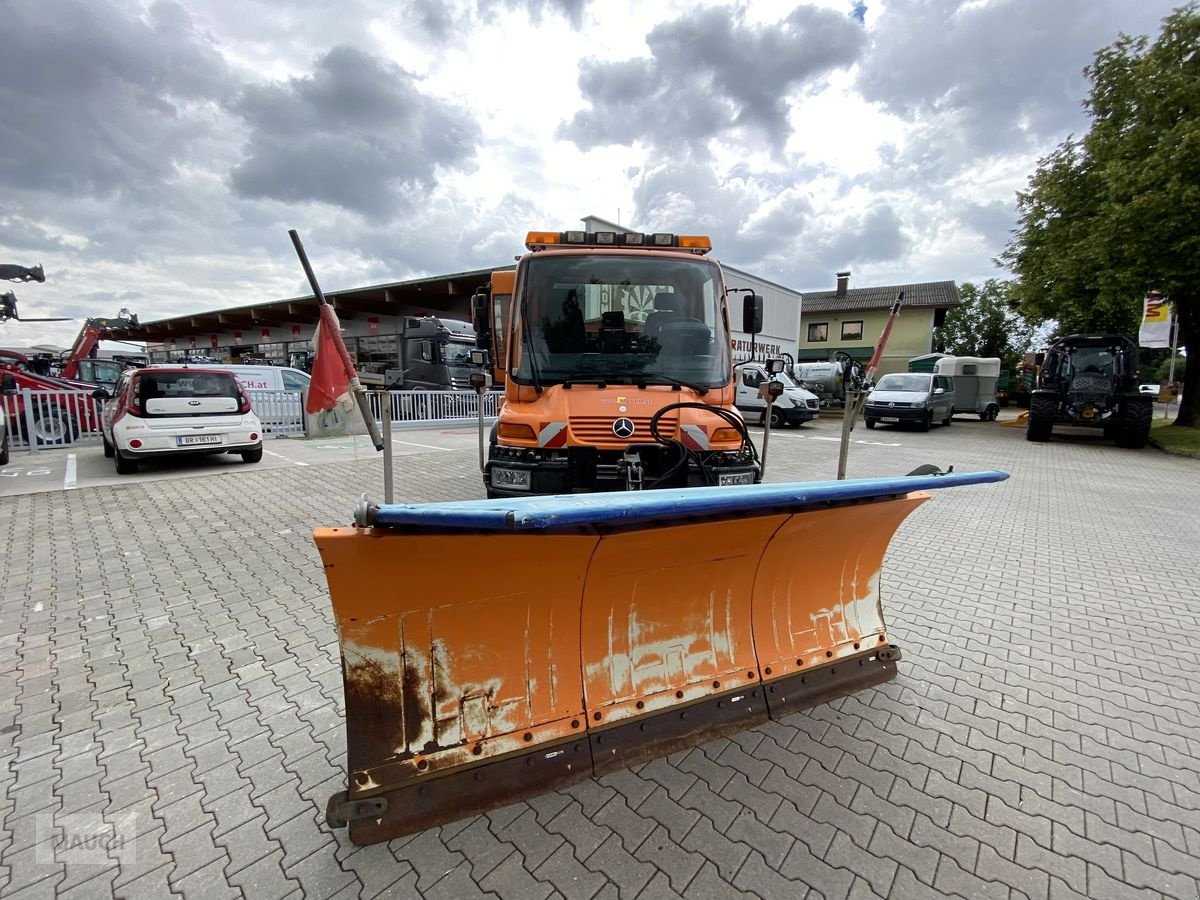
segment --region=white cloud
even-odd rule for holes
[[[1154,33],[1171,0],[972,0],[765,2],[757,0],[483,0],[343,1],[195,0],[10,0],[5,9],[10,40],[0,61],[0,190],[0,262],[46,266],[47,283],[14,286],[24,315],[112,315],[125,304],[145,320],[307,292],[285,231],[298,228],[328,290],[510,262],[528,229],[569,227],[590,213],[638,227],[711,232],[717,258],[798,289],[829,288],[837,268],[853,265],[855,284],[989,277],[1014,217],[1014,199],[1038,157],[1087,124],[1078,106],[1087,89],[1080,69],[1120,31]],[[68,343],[79,325],[0,325],[1,344]]]

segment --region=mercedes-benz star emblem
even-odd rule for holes
[[[615,436],[622,439],[627,439],[633,436],[635,429],[635,425],[631,419],[622,417],[617,419],[613,422],[612,429]]]

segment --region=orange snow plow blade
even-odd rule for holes
[[[451,821],[710,739],[893,678],[898,651],[887,639],[879,597],[880,568],[891,536],[906,516],[929,496],[922,490],[1002,480],[1004,472],[978,473],[784,485],[760,485],[359,508],[355,527],[318,529],[314,536],[324,564],[341,643],[346,707],[348,790],[330,797],[326,819],[334,826],[348,825],[354,843],[372,843]]]

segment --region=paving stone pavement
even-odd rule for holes
[[[311,528],[346,522],[359,491],[382,492],[376,460],[13,497],[0,505],[0,895],[13,900],[38,897],[348,898],[352,897],[711,898],[735,897],[1196,898],[1200,876],[1200,663],[1189,638],[1200,630],[1196,561],[1200,552],[1200,463],[1148,451],[1124,451],[1085,437],[1029,445],[1021,430],[963,420],[929,433],[857,431],[851,476],[898,474],[922,463],[1011,470],[1007,483],[939,492],[908,520],[893,542],[884,568],[884,611],[905,658],[893,683],[641,766],[387,844],[360,848],[323,824],[323,801],[345,785],[342,698],[336,638]],[[406,501],[480,497],[474,457],[463,451],[399,459],[397,487]],[[828,478],[836,468],[836,422],[829,419],[772,437],[768,480]],[[98,822],[115,829],[105,845],[67,844]]]

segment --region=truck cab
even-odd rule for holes
[[[401,324],[400,345],[401,369],[386,369],[383,380],[387,390],[468,390],[471,371],[470,352],[475,346],[475,336],[471,323],[461,320],[429,316],[405,316]]]
[[[712,243],[702,235],[567,232],[530,232],[525,243],[529,252],[517,262],[508,314],[488,296],[478,296],[472,306],[481,346],[491,350],[495,378],[505,380],[505,397],[484,464],[485,486],[490,497],[756,482],[761,478],[757,457],[736,407],[727,291],[720,265],[706,256]],[[754,297],[758,312],[757,328],[761,329],[761,298]]]

